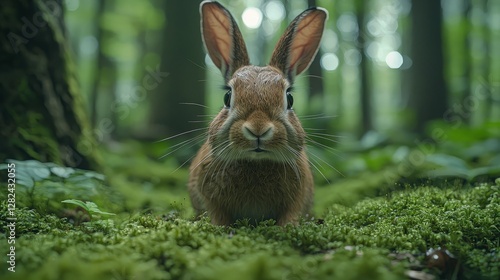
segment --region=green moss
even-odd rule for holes
[[[375,173],[369,172],[365,174],[356,176],[356,178],[345,179],[327,186],[316,187],[315,192],[315,205],[314,209],[317,214],[322,214],[330,205],[337,204],[351,206],[363,199],[386,194],[394,190],[399,188],[394,182],[400,177],[391,175],[393,174],[397,174],[396,168],[390,167],[383,171]]]
[[[494,278],[500,274],[498,265],[500,246],[499,235],[500,213],[499,186],[483,185],[473,188],[447,188],[423,187],[396,192],[388,196],[364,200],[351,207],[336,204],[327,209],[323,224],[304,219],[299,226],[277,227],[270,220],[256,227],[250,227],[241,222],[238,227],[222,227],[211,225],[206,217],[196,222],[174,216],[164,219],[157,215],[137,215],[130,217],[120,216],[113,220],[94,221],[75,226],[71,226],[52,216],[41,216],[29,210],[18,209],[18,213],[23,220],[16,244],[17,273],[5,275],[10,279],[129,279],[230,279],[236,271],[241,279],[402,279],[410,265],[408,260],[394,258],[394,254],[410,253],[424,267],[425,252],[430,248],[445,247],[458,257],[464,269],[465,278],[484,277]],[[3,213],[7,205],[1,204]]]

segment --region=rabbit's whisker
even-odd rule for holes
[[[330,182],[326,177],[322,171],[321,173],[321,171],[316,165],[316,164],[308,158],[308,162],[315,168],[328,183],[329,185],[330,183]],[[317,161],[316,163],[319,164]]]
[[[229,142],[229,140],[225,140],[214,148],[212,150],[210,155],[212,155],[216,158],[218,159],[221,157],[221,153],[225,150],[229,148],[233,143],[234,142]],[[214,160],[209,164],[208,171],[210,171],[215,168],[215,172],[207,172],[206,173],[203,180],[201,185],[203,186],[207,177],[208,174],[211,173],[211,177],[213,178],[216,174],[216,173],[221,172],[222,169],[218,168],[222,164],[224,163],[224,160]],[[223,148],[216,154],[216,149],[228,143],[229,143],[228,145]],[[208,156],[201,160],[200,162],[194,169],[201,163],[206,160]]]
[[[313,133],[309,133],[308,137],[313,137],[326,140],[334,143],[341,143],[337,140],[331,139],[331,138],[319,135]]]
[[[194,129],[180,133],[176,135],[172,136],[156,141],[155,143],[157,143],[172,139],[177,137],[183,135],[198,131],[202,130],[206,130],[208,128],[204,127],[202,128],[200,128]]]
[[[202,104],[196,103],[180,103],[178,104],[185,105],[189,105],[198,106],[204,108],[210,108],[207,106]]]
[[[345,177],[343,173],[339,171],[339,170],[323,159],[319,156],[311,152],[310,151],[310,155],[311,155],[317,159],[318,160],[324,163],[337,172],[343,177]]]
[[[190,146],[188,147],[192,147],[201,142],[204,137],[205,137],[206,133],[204,133],[202,134],[197,136],[191,139],[186,140],[180,143],[174,145],[169,148],[169,149],[173,149],[173,150],[162,156],[159,159],[165,158],[167,156],[184,147],[188,145]]]
[[[309,120],[324,119],[329,119],[338,117],[336,116],[326,116],[322,115],[324,116],[308,117],[301,117],[302,120]]]
[[[330,153],[335,156],[342,158],[338,153],[338,150],[335,149],[319,142],[315,141],[308,137],[306,139],[308,144],[314,144],[312,145],[306,145],[310,147],[311,147],[315,146],[326,149],[326,151]]]
[[[290,166],[294,171],[296,175],[298,180],[301,178],[297,163],[292,159],[288,157],[285,156],[285,157],[289,163]],[[289,146],[286,146],[287,150],[293,154],[296,158],[300,160],[301,159],[300,154],[299,152],[293,149]]]
[[[304,127],[304,130],[307,131],[326,131],[326,129],[320,128],[311,128],[307,127],[309,128]]]
[[[227,143],[230,140],[226,140],[215,147],[209,151],[207,155],[200,160],[193,168],[193,170],[197,168],[198,166],[204,162],[210,157],[214,155],[214,150]],[[208,146],[203,146],[202,149],[210,149],[210,147]]]
[[[325,149],[332,154],[341,158],[341,159],[345,159],[340,155],[338,154],[338,150],[337,150],[333,148],[316,141],[308,137],[306,137],[307,141],[308,142]]]
[[[321,133],[316,132],[312,133],[308,133],[314,135],[319,135],[327,137],[336,138],[345,138],[346,136],[341,135],[337,135],[325,133]]]
[[[196,139],[205,137],[208,133],[206,132],[201,133],[203,134],[198,135],[193,138],[185,140],[170,147],[168,148],[170,149],[174,148],[180,145],[187,144],[185,143]]]
[[[195,153],[194,155],[190,157],[190,158],[185,161],[173,171],[169,174],[172,174],[181,168],[187,163],[191,161],[196,155]],[[197,143],[199,143],[198,141]]]
[[[317,78],[323,80],[323,77],[322,76],[314,75],[308,74],[310,75],[305,75],[303,76],[304,78],[307,77]]]

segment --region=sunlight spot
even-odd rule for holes
[[[323,51],[328,52],[333,52],[337,50],[339,46],[337,34],[333,30],[329,29],[326,29],[323,34],[323,38],[321,41],[321,47]]]
[[[355,15],[351,13],[345,13],[341,15],[337,21],[337,26],[340,31],[346,33],[353,33],[358,31],[358,28],[357,19]]]
[[[265,35],[267,36],[271,36],[275,34],[277,32],[279,25],[280,24],[275,24],[271,21],[264,21],[262,25],[263,30]]]
[[[261,10],[257,8],[253,7],[249,7],[244,10],[242,17],[243,22],[248,28],[255,29],[259,28],[262,22],[263,16]]]
[[[328,71],[331,71],[336,70],[339,64],[339,60],[337,56],[333,53],[327,53],[323,54],[320,60],[320,64],[322,68]]]
[[[383,34],[382,33],[381,27],[377,19],[375,18],[368,22],[367,26],[366,26],[368,31],[372,36],[377,37]]]
[[[67,11],[76,11],[79,7],[80,1],[78,0],[65,0],[65,6]]]
[[[371,59],[376,60],[378,59],[378,55],[380,47],[380,43],[379,43],[375,41],[371,41],[373,42],[370,42],[366,50],[366,53]]]
[[[82,55],[91,55],[95,53],[98,47],[99,43],[95,36],[86,36],[81,39],[79,46],[79,50]]]
[[[385,60],[387,65],[392,69],[397,69],[401,67],[403,63],[403,59],[402,55],[398,52],[397,51],[393,51],[389,53],[388,53]]]
[[[271,1],[265,5],[265,13],[266,17],[273,21],[282,21],[285,17],[285,9],[283,5],[280,1]]]

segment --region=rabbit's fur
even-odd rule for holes
[[[317,52],[327,14],[324,9],[310,8],[299,15],[290,25],[278,43],[272,56],[269,66],[262,67],[250,65],[245,45],[235,20],[225,8],[217,2],[205,1],[200,6],[202,33],[206,49],[215,65],[221,70],[228,88],[224,107],[211,123],[208,132],[208,139],[198,152],[191,165],[188,187],[193,207],[198,215],[206,211],[214,224],[229,225],[240,219],[248,219],[253,223],[272,218],[280,225],[297,222],[300,216],[309,213],[313,199],[314,184],[305,148],[305,133],[297,117],[291,108],[289,90],[295,76],[306,70]]]

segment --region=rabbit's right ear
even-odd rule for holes
[[[297,16],[290,24],[280,39],[276,46],[271,58],[270,65],[280,69],[292,83],[295,76],[300,74],[308,68],[315,56],[318,50],[326,21],[328,17],[328,12],[322,8],[311,7]]]
[[[201,24],[201,29],[203,41],[209,55],[214,64],[219,68],[226,82],[229,80],[236,70],[245,65],[249,65],[249,60],[245,44],[240,31],[234,19],[231,15],[228,10],[223,7],[220,3],[213,1],[204,1],[200,4]]]

